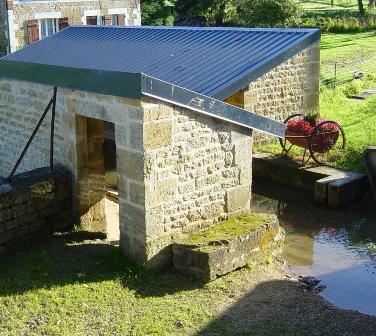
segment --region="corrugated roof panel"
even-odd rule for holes
[[[64,67],[132,73],[142,73],[205,95],[222,99],[239,90],[255,77],[269,70],[306,46],[319,38],[319,30],[280,29],[199,28],[183,27],[120,27],[98,26],[75,26],[63,30],[52,36],[40,41],[2,59],[2,60]]]

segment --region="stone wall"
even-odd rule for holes
[[[143,114],[131,124],[131,136],[128,142],[118,138],[119,131],[116,133],[117,139],[118,168],[124,166],[124,171],[119,171],[119,188],[127,189],[128,195],[120,195],[120,210],[123,227],[121,238],[123,246],[127,246],[126,255],[142,264],[147,260],[150,265],[168,263],[171,258],[171,245],[173,241],[204,227],[210,226],[227,217],[249,209],[250,204],[252,153],[252,131],[231,125],[182,108],[157,101],[144,99],[142,103]]]
[[[249,85],[241,91],[226,99],[226,102],[267,117],[273,119],[283,122],[289,115],[299,113],[306,114],[312,111],[317,111],[319,107],[320,64],[320,43],[316,42],[305,49],[301,52],[261,77],[257,80]],[[256,145],[272,139],[272,136],[267,136],[260,134],[256,134],[254,141]]]
[[[73,204],[76,216],[89,227],[95,227],[97,218],[104,218],[104,190],[103,157],[98,153],[103,139],[99,119],[115,124],[122,246],[129,257],[138,263],[167,261],[170,256],[170,245],[174,240],[199,228],[210,225],[227,216],[249,208],[251,177],[251,158],[252,132],[199,114],[154,100],[134,100],[65,89],[58,89],[56,114],[55,163],[67,167],[73,174]],[[52,95],[52,87],[2,79],[0,85],[0,175],[7,176],[11,170],[49,100]],[[19,168],[20,172],[49,165],[49,113]]]
[[[28,20],[47,18],[63,18],[68,17],[70,25],[79,25],[86,24],[86,16],[92,16],[118,14],[125,14],[125,25],[141,25],[141,17],[140,0],[105,0],[101,1],[89,0],[76,1],[68,0],[42,1],[6,1],[12,4],[7,14],[10,28],[9,35],[12,53],[28,44],[27,23]],[[2,54],[6,52],[5,45],[0,44]],[[2,19],[1,15],[4,10],[0,8],[0,19]],[[0,24],[0,29],[4,29],[4,27]],[[0,30],[0,43],[2,34]]]
[[[41,232],[52,232],[58,229],[65,228],[73,225],[71,201],[71,174],[64,169],[58,167],[53,170],[49,168],[43,168],[18,175],[13,178],[11,185],[6,183],[0,183],[0,253],[5,251],[9,247],[32,239],[41,235]]]

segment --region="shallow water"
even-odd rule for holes
[[[281,224],[286,229],[286,236],[284,257],[293,272],[299,275],[312,276],[321,280],[321,284],[326,285],[327,289],[320,294],[337,306],[358,311],[369,314],[376,315],[376,204],[371,201],[359,202],[344,210],[338,211],[328,210],[314,205],[312,194],[281,186],[258,179],[254,181],[252,206],[254,211],[273,213],[277,214]]]

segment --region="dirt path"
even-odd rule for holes
[[[217,311],[218,316],[215,321],[202,330],[199,335],[287,335],[368,335],[376,335],[376,317],[371,316],[352,311],[343,310],[334,306],[316,294],[307,292],[298,285],[296,279],[289,278],[283,270],[274,266],[267,265],[257,267],[251,275],[247,272],[238,272],[234,286],[229,290],[225,298],[221,301],[223,305]]]

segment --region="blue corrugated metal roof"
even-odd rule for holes
[[[248,83],[262,75],[319,38],[319,31],[307,29],[255,29],[221,28],[163,27],[132,27],[74,26],[63,30],[52,36],[42,40],[0,60],[0,73],[2,63],[5,61],[44,65],[48,71],[53,71],[53,66],[126,73],[142,73],[178,86],[212,97],[224,99],[242,88]]]

